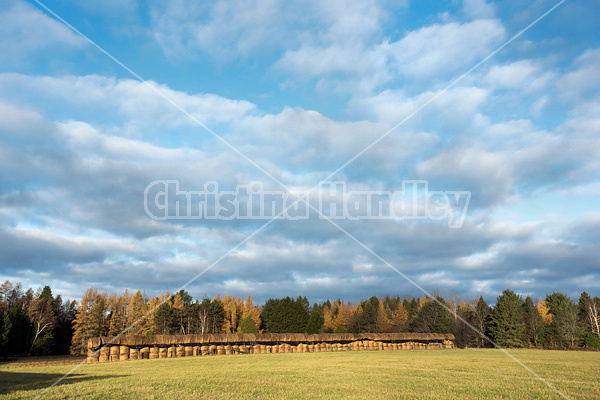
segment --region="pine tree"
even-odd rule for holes
[[[323,311],[324,307],[320,306],[315,303],[311,309],[309,319],[305,331],[310,334],[314,334],[321,333],[324,328],[324,318]]]
[[[499,345],[505,347],[522,347],[524,344],[524,328],[522,322],[522,306],[523,302],[521,297],[512,291],[507,289],[497,298],[497,302],[491,314],[490,332],[493,340]]]
[[[484,299],[480,296],[475,307],[474,314],[474,326],[480,331],[477,335],[477,347],[485,347],[489,345],[489,342],[483,337],[480,335],[482,334],[487,336],[489,333],[488,329],[490,320],[491,309]]]

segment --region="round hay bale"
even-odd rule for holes
[[[130,350],[129,359],[132,360],[136,360],[141,359],[140,349],[132,348]]]
[[[204,345],[200,346],[200,355],[202,356],[206,356],[210,354],[209,346],[207,345]]]
[[[263,354],[267,352],[267,347],[266,345],[262,345],[261,343],[260,348],[260,353]]]
[[[273,347],[272,345],[271,352],[274,353],[278,353],[279,351],[279,345],[274,345]]]
[[[119,360],[123,361],[128,360],[129,360],[129,356],[130,350],[128,346],[121,346],[119,347],[120,351],[119,356]]]
[[[151,348],[145,347],[141,349],[140,350],[140,358],[143,359],[149,359],[149,355],[150,349]]]
[[[225,350],[223,345],[217,345],[217,355],[223,355],[225,354]]]
[[[119,347],[121,346],[111,346],[110,349],[110,361],[118,361],[119,359],[120,351]]]
[[[193,351],[193,347],[191,346],[185,346],[185,355],[186,357],[190,357],[194,355]]]
[[[177,355],[177,347],[173,346],[169,346],[171,347],[168,347],[167,357],[170,358],[175,358]]]
[[[240,346],[236,344],[236,345],[231,346],[232,348],[232,354],[240,354]]]
[[[99,362],[108,362],[110,359],[110,348],[108,347],[103,347],[100,349],[100,353]]]
[[[226,355],[232,355],[232,346],[228,344],[224,346],[224,350]]]
[[[88,348],[87,353],[87,363],[99,363],[100,353],[99,351],[94,351],[90,348]]]
[[[184,357],[186,356],[185,347],[183,346],[179,346],[177,347],[176,348],[176,357]]]
[[[149,357],[147,358],[151,359],[155,359],[159,358],[159,348],[154,347],[150,347],[152,348],[149,348],[149,354],[148,352]]]
[[[209,354],[212,355],[216,355],[217,353],[217,346],[215,345],[210,345],[209,348]]]
[[[200,356],[201,354],[201,346],[193,346],[192,349],[192,356]]]

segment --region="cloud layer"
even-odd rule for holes
[[[337,221],[346,230],[426,289],[472,297],[482,294],[491,300],[506,287],[537,297],[559,290],[575,297],[580,291],[600,292],[598,236],[600,231],[599,188],[600,121],[599,117],[600,45],[592,40],[573,57],[570,42],[577,33],[550,30],[556,20],[566,26],[576,12],[564,5],[507,49],[397,128],[398,124],[513,34],[518,17],[500,14],[501,5],[469,0],[448,10],[424,11],[412,4],[393,5],[382,2],[308,2],[303,10],[276,2],[219,1],[199,6],[182,0],[168,5],[159,1],[144,8],[131,1],[123,10],[132,24],[126,29],[109,28],[92,38],[126,59],[128,51],[144,62],[136,66],[153,79],[142,84],[107,62],[93,63],[98,55],[64,26],[27,3],[12,2],[0,10],[1,47],[9,56],[0,64],[0,277],[35,286],[46,284],[75,299],[91,284],[105,290],[144,289],[150,294],[176,289],[247,237],[266,221],[154,221],[144,212],[143,193],[150,181],[175,178],[186,190],[200,190],[206,181],[217,181],[223,189],[260,180],[267,189],[281,189],[272,176],[295,191],[311,188],[384,134],[388,135],[334,176],[354,189],[398,191],[406,179],[428,179],[430,190],[465,190],[473,193],[463,228],[451,230],[445,221]],[[255,299],[303,294],[314,300],[340,297],[356,301],[372,295],[419,294],[418,290],[312,211],[307,221],[278,220],[205,273],[187,289],[195,296],[251,293]],[[78,10],[83,26],[96,19],[112,20],[102,9],[91,4]],[[202,90],[202,81],[217,80],[219,91]],[[522,12],[533,20],[542,13],[529,7]],[[249,158],[252,164],[226,145],[223,140]],[[260,77],[257,83],[243,77],[244,73]],[[256,96],[256,87],[264,88],[264,96]],[[200,126],[180,109],[211,129]]]

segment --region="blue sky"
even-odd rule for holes
[[[477,0],[430,2],[328,1],[284,2],[272,1],[162,2],[112,1],[46,1],[47,6],[152,85],[151,89],[33,2],[7,0],[0,7],[0,277],[35,287],[47,284],[67,297],[78,298],[90,285],[109,291],[144,289],[150,295],[179,287],[262,225],[266,221],[154,221],[144,212],[143,189],[156,179],[179,180],[186,190],[200,190],[206,181],[217,181],[223,189],[260,180],[269,190],[281,189],[273,180],[158,95],[153,87],[237,148],[261,168],[294,190],[311,188],[556,4],[552,1],[488,2]],[[473,193],[463,228],[451,229],[443,222],[413,220],[337,221],[342,227],[427,290],[473,299],[479,294],[491,301],[506,287],[537,298],[558,290],[576,298],[583,289],[600,296],[600,49],[599,2],[567,1],[334,176],[353,189],[399,191],[403,180],[427,180],[431,190],[464,190]],[[337,297],[357,301],[375,295],[423,294],[327,222],[312,214],[308,221],[275,221],[187,288],[194,297],[250,293],[259,302],[271,297],[306,295],[313,301]]]

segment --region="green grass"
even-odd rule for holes
[[[560,398],[554,391],[498,350],[471,350],[373,351],[322,353],[296,353],[195,357],[172,359],[145,360],[83,365],[61,383],[46,393],[44,399],[84,398],[89,399],[119,398],[126,399],[167,399],[296,398],[338,399],[342,398],[465,399],[497,398],[514,399],[551,399]],[[509,350],[513,355],[571,399],[600,399],[600,352]],[[7,399],[32,398],[74,366],[70,365],[17,364],[0,365],[0,396]]]

